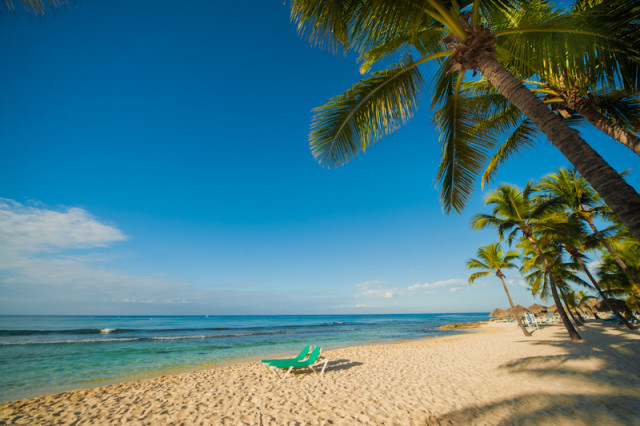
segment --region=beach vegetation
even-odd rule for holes
[[[362,73],[366,73],[376,64],[398,55],[401,60],[384,70],[374,72],[316,109],[311,125],[310,146],[315,159],[325,166],[340,166],[404,124],[413,116],[425,85],[419,69],[422,65],[434,64],[436,77],[432,80],[432,106],[439,107],[435,120],[440,133],[443,155],[437,177],[441,190],[441,199],[445,212],[462,211],[472,191],[477,172],[497,143],[496,138],[478,137],[473,125],[485,105],[471,104],[460,94],[464,81],[473,81],[478,73],[513,107],[512,112],[520,111],[530,122],[519,130],[523,135],[532,134],[536,128],[550,140],[601,196],[634,236],[640,237],[640,195],[540,98],[522,83],[521,76],[565,75],[564,70],[573,70],[588,81],[635,82],[633,74],[639,55],[636,43],[630,43],[630,37],[611,37],[619,30],[620,20],[608,20],[625,7],[626,1],[580,2],[581,6],[571,10],[560,10],[540,1],[485,0],[461,1],[429,0],[425,2],[374,0],[292,0],[290,13],[300,32],[314,44],[327,46],[334,51],[341,49],[356,51],[360,56]],[[637,22],[631,15],[627,27],[634,29]]]
[[[519,253],[515,251],[504,252],[498,243],[494,243],[480,247],[477,253],[477,257],[467,260],[467,267],[470,269],[480,269],[480,271],[473,273],[468,280],[470,285],[477,279],[493,273],[499,278],[509,301],[511,312],[515,312],[516,307],[512,299],[504,280],[505,276],[502,269],[517,268],[513,261],[519,258]],[[515,315],[518,325],[526,337],[531,336],[524,325],[519,315]]]
[[[538,182],[530,181],[523,190],[508,184],[503,184],[487,196],[486,204],[493,207],[491,214],[476,214],[471,218],[472,229],[496,228],[501,241],[516,242],[521,263],[520,271],[532,294],[543,298],[552,297],[558,312],[572,340],[579,340],[579,336],[569,317],[578,326],[584,324],[579,314],[593,297],[582,290],[591,290],[598,294],[607,310],[615,314],[621,323],[630,329],[635,329],[629,320],[633,318],[632,310],[639,310],[640,293],[634,280],[640,270],[640,244],[599,198],[593,189],[576,171],[562,168],[545,176]],[[588,265],[590,252],[602,260],[596,277]],[[614,297],[626,298],[626,303],[621,306]],[[580,293],[574,289],[576,285],[581,288]]]
[[[523,190],[509,184],[503,184],[489,194],[484,204],[492,206],[492,214],[481,213],[474,215],[471,219],[471,225],[474,230],[489,228],[496,228],[501,241],[505,240],[510,244],[519,239],[523,239],[528,242],[537,255],[537,260],[542,264],[545,276],[548,280],[551,293],[559,315],[572,341],[581,341],[581,337],[569,319],[563,308],[556,283],[557,278],[554,273],[551,259],[543,251],[538,239],[537,231],[545,226],[550,212],[555,208],[555,203],[535,197],[538,188],[533,182],[529,182]]]

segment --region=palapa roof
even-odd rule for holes
[[[620,311],[624,311],[626,309],[626,305],[625,301],[616,299],[609,299],[609,301],[616,309]],[[599,312],[609,312],[610,310],[606,303],[602,300],[595,304],[594,303],[593,309],[594,309]]]
[[[508,315],[508,313],[504,310],[499,308],[495,308],[490,314],[490,317],[495,317],[502,318]]]
[[[523,316],[525,312],[531,312],[527,308],[521,305],[517,305],[513,308],[511,308],[507,310],[507,311],[511,317],[518,316],[518,317]]]
[[[547,309],[546,307],[536,303],[528,307],[528,310],[533,313],[537,313],[539,312],[546,311]]]

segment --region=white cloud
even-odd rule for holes
[[[596,260],[586,264],[586,266],[590,273],[595,276],[598,272],[598,270],[601,266],[602,265],[600,261]]]
[[[95,219],[85,210],[75,207],[56,210],[50,209],[44,207],[26,206],[11,200],[0,198],[0,246],[5,252],[31,254],[69,249],[104,247],[114,243],[126,240],[126,236],[117,228],[104,224]]]
[[[388,298],[392,298],[402,294],[397,288],[386,288],[386,282],[382,281],[374,280],[372,281],[368,281],[358,284],[354,287],[361,291],[354,296],[357,297],[367,297]]]
[[[259,314],[288,312],[297,313],[291,306],[305,306],[308,312],[314,303],[326,306],[336,302],[338,298],[317,290],[304,290],[293,295],[270,291],[238,291],[228,284],[218,284],[218,290],[197,288],[188,282],[158,274],[128,272],[105,266],[107,262],[111,262],[115,257],[110,246],[127,240],[125,234],[114,226],[106,224],[83,209],[75,207],[52,208],[34,204],[26,206],[11,200],[0,198],[0,304],[0,312],[7,314],[144,314],[234,314],[240,312]]]
[[[387,298],[386,299],[401,297],[408,297],[417,293],[424,294],[431,294],[435,293],[434,289],[441,288],[448,288],[450,292],[455,292],[466,286],[466,280],[454,278],[452,279],[437,281],[432,283],[416,284],[407,287],[403,289],[399,289],[398,287],[388,288],[385,281],[368,281],[355,285],[360,292],[356,293],[355,297]]]
[[[370,288],[375,285],[385,284],[381,281],[365,281],[365,282],[358,284],[356,284],[356,288],[357,288],[361,290],[366,290]]]
[[[509,286],[515,286],[528,287],[528,284],[521,278],[517,279],[509,279],[505,280],[505,283]]]
[[[408,287],[407,290],[411,292],[415,292],[421,290],[426,290],[430,289],[446,287],[459,286],[466,284],[466,280],[454,278],[455,279],[451,279],[438,281],[432,283],[416,284]]]

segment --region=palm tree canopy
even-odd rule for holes
[[[493,243],[479,248],[477,254],[477,258],[472,258],[467,261],[467,267],[470,269],[482,269],[482,271],[474,273],[469,277],[469,283],[471,284],[477,279],[488,275],[489,273],[494,272],[500,277],[502,269],[516,268],[516,265],[512,262],[519,258],[519,253],[515,251],[504,252],[498,243]]]
[[[438,63],[434,88],[434,103],[446,106],[445,113],[435,118],[441,130],[445,166],[438,171],[444,209],[461,211],[471,191],[477,169],[487,157],[489,146],[497,141],[474,137],[468,124],[474,120],[473,112],[480,109],[463,105],[464,99],[458,96],[465,71],[473,68],[478,49],[497,54],[499,60],[522,75],[530,75],[533,69],[557,74],[568,69],[577,69],[595,79],[621,79],[622,72],[617,61],[620,57],[635,58],[638,54],[626,38],[610,37],[616,30],[610,22],[595,24],[585,31],[585,22],[599,22],[595,17],[610,14],[613,4],[571,12],[556,10],[544,2],[531,0],[489,0],[463,1],[431,0],[424,2],[389,0],[292,0],[291,5],[292,20],[297,23],[299,31],[314,44],[327,46],[335,50],[339,46],[360,53],[364,72],[379,60],[409,51],[419,54],[417,60],[403,54],[403,60],[387,69],[371,75],[317,109],[311,125],[310,146],[318,162],[330,166],[340,166],[406,122],[415,112],[423,81],[417,67],[427,62]],[[626,3],[619,0],[612,0],[617,8],[622,8]]]

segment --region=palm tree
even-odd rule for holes
[[[625,263],[615,251],[611,245],[598,229],[595,224],[593,219],[598,216],[607,215],[607,210],[606,206],[602,204],[597,194],[590,186],[587,181],[583,178],[574,170],[570,171],[564,168],[562,168],[548,175],[542,179],[540,186],[541,189],[564,206],[570,216],[586,223],[601,243],[616,261],[620,267],[630,278],[635,284],[637,291],[640,291],[640,280],[633,271],[629,269]]]
[[[555,13],[547,22],[521,18],[521,28],[514,29],[510,18],[523,16],[522,10],[534,2],[505,0],[479,0],[458,2],[442,0],[291,0],[292,17],[301,33],[306,33],[315,44],[327,43],[334,48],[341,46],[361,52],[364,72],[376,61],[411,46],[422,56],[416,61],[406,54],[399,63],[386,70],[377,72],[355,84],[342,95],[332,98],[323,106],[316,109],[310,136],[311,152],[321,164],[339,166],[406,122],[413,115],[423,80],[417,67],[432,60],[440,63],[440,75],[448,74],[452,77],[440,79],[445,87],[436,87],[435,101],[444,99],[452,110],[456,109],[456,95],[466,71],[480,72],[508,101],[522,111],[593,186],[634,235],[640,237],[640,195],[582,139],[502,65],[497,54],[511,63],[536,62],[536,68],[573,67],[597,78],[617,67],[618,59],[638,57],[637,50],[626,42],[579,28],[579,19],[572,20],[570,15]],[[447,145],[454,135],[445,135],[444,156],[461,156],[472,165],[483,159],[468,145]],[[471,182],[463,179],[463,191],[456,188],[444,195],[445,209],[462,210]],[[440,181],[448,174],[466,172],[462,170],[439,170]]]
[[[540,294],[542,297],[550,292],[551,282],[550,278],[552,275],[555,286],[559,291],[559,294],[564,303],[566,310],[573,320],[575,324],[582,325],[582,321],[578,318],[576,318],[571,310],[573,304],[571,298],[568,296],[574,292],[570,289],[570,283],[576,283],[584,286],[587,284],[575,274],[577,266],[574,262],[564,262],[562,256],[562,249],[560,244],[547,240],[543,234],[542,238],[538,238],[537,244],[543,254],[549,266],[548,270],[545,269],[542,260],[538,253],[528,240],[523,239],[518,246],[523,250],[521,272],[524,276],[525,281],[529,284],[533,295]]]
[[[468,269],[483,269],[482,271],[473,273],[468,279],[470,285],[477,279],[489,275],[492,271],[499,278],[502,284],[509,301],[512,311],[515,312],[515,306],[509,292],[504,279],[503,269],[513,268],[517,267],[512,261],[519,257],[518,253],[512,250],[504,254],[498,242],[478,248],[477,259],[471,258],[467,263]],[[517,322],[524,335],[528,337],[531,336],[522,322],[519,315],[514,315]]]
[[[587,235],[581,223],[574,218],[570,218],[567,222],[561,223],[551,231],[549,236],[561,244],[565,250],[577,265],[579,265],[582,271],[588,278],[592,286],[598,293],[608,308],[620,318],[625,326],[631,330],[636,328],[630,323],[626,319],[610,301],[593,275],[585,264],[586,257],[581,251],[592,250],[597,247],[597,242],[592,235]]]
[[[611,295],[620,296],[627,296],[627,306],[632,309],[640,311],[640,294],[631,282],[628,274],[620,268],[619,263],[608,253],[604,254],[598,273],[601,285],[606,288],[606,292]],[[640,243],[631,239],[624,239],[617,244],[616,251],[628,267],[637,274],[640,273]]]
[[[540,226],[553,205],[546,203],[534,204],[532,196],[536,189],[532,184],[528,183],[522,192],[515,186],[504,184],[489,194],[485,202],[486,205],[493,205],[492,215],[484,214],[475,214],[471,220],[471,225],[474,230],[490,227],[497,228],[501,241],[508,232],[507,239],[510,243],[518,233],[530,243],[538,256],[548,277],[552,295],[562,321],[569,334],[572,341],[578,341],[582,340],[562,308],[551,267],[549,262],[538,244],[535,233],[535,229]]]
[[[578,307],[584,312],[587,310],[593,315],[594,319],[599,319],[595,313],[591,308],[590,304],[596,297],[588,294],[582,290],[581,290],[576,293]]]
[[[593,80],[593,76],[571,67],[559,67],[559,71],[547,67],[537,68],[534,61],[527,62],[528,69],[518,62],[513,64],[505,63],[505,67],[515,75],[519,75],[525,85],[545,103],[562,116],[569,125],[578,124],[585,119],[602,131],[640,155],[640,141],[635,133],[640,127],[640,101],[637,95],[640,84],[638,61],[619,58],[618,65],[625,69],[616,77],[605,74]],[[498,141],[503,141],[488,164],[482,178],[482,187],[495,174],[497,166],[525,148],[534,146],[539,132],[530,120],[502,96],[484,79],[463,82],[459,91],[455,110],[459,119],[449,117],[452,110],[445,104],[436,115],[448,117],[446,121],[453,129],[448,131],[458,140],[453,145],[470,145],[471,153],[465,153],[467,157],[486,159],[486,151],[497,147]],[[574,6],[574,12],[586,18],[584,28],[600,28],[602,22],[607,22],[606,30],[610,36],[634,43],[640,38],[639,11],[637,1],[607,1],[578,0]],[[460,187],[464,189],[484,165],[483,161],[467,162],[460,156],[444,156],[440,167],[444,170],[460,168],[466,172],[448,175],[442,182],[443,194],[453,193],[450,188]],[[545,2],[536,2],[524,15],[539,15],[548,19],[554,14]],[[514,29],[518,29],[517,16],[512,19]],[[476,123],[471,123],[468,118],[476,119]]]
[[[467,178],[479,174],[481,169],[485,168],[481,181],[482,187],[494,177],[499,166],[523,150],[534,146],[539,139],[540,133],[532,122],[513,106],[484,79],[464,82],[459,93],[458,109],[460,117],[466,115],[475,119],[476,123],[465,123],[473,129],[465,133],[458,132],[458,137],[469,135],[486,141],[485,145],[495,149],[493,156],[486,163],[479,161],[475,167],[469,167]],[[545,103],[549,105],[572,127],[580,125],[585,117],[600,130],[640,155],[640,139],[633,133],[636,128],[640,129],[640,101],[636,95],[631,95],[618,89],[602,88],[593,89],[582,87],[570,89],[571,102],[567,102],[568,89],[561,90],[539,81],[527,80],[522,82]],[[572,102],[579,102],[592,111],[590,118],[576,110]],[[440,168],[446,169],[455,167],[448,158],[444,158]],[[443,181],[443,189],[460,185],[458,181]],[[436,115],[447,115],[446,106],[437,111]],[[461,180],[461,176],[457,174],[451,177],[455,180]]]

